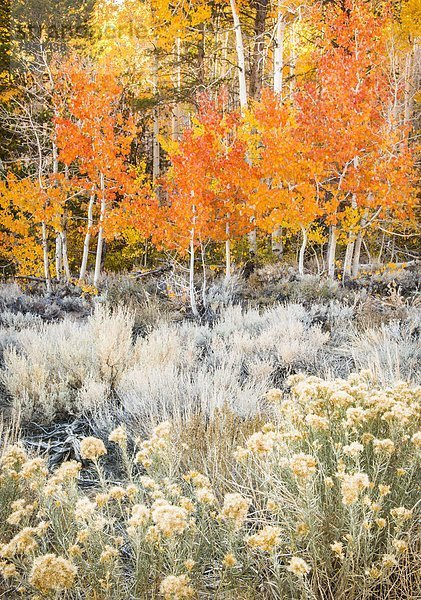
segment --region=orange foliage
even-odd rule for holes
[[[169,147],[169,157],[172,165],[162,184],[168,196],[168,205],[158,208],[161,218],[160,227],[155,231],[154,239],[165,246],[175,247],[185,251],[189,245],[192,229],[194,229],[194,241],[196,245],[210,240],[218,242],[240,237],[250,230],[250,218],[253,212],[248,200],[254,186],[254,175],[253,170],[246,160],[246,144],[239,134],[240,116],[238,112],[224,112],[224,96],[222,95],[214,103],[205,96],[201,96],[199,111],[191,128],[185,130],[179,143]]]

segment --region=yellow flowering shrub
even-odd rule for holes
[[[419,516],[417,486],[420,451],[420,388],[400,382],[386,389],[378,386],[367,371],[342,380],[327,381],[313,376],[294,375],[288,379],[289,392],[272,389],[264,401],[271,418],[266,424],[261,420],[231,444],[229,428],[202,454],[184,445],[180,424],[165,421],[153,429],[149,438],[132,442],[129,431],[122,424],[108,435],[116,458],[121,464],[121,479],[109,478],[102,463],[107,450],[102,440],[88,437],[81,441],[81,457],[86,460],[90,475],[97,473],[97,486],[82,487],[82,464],[68,460],[50,473],[44,458],[29,455],[20,444],[3,448],[0,458],[0,499],[3,518],[0,527],[0,589],[19,588],[21,597],[31,599],[63,595],[70,600],[91,598],[179,600],[199,597],[244,598],[320,598],[320,589],[330,589],[331,596],[349,600],[415,597],[416,537]]]
[[[29,583],[34,587],[40,591],[47,594],[53,591],[62,591],[72,588],[77,570],[75,566],[68,560],[62,557],[51,554],[46,554],[35,559],[29,577]]]

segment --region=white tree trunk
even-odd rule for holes
[[[225,243],[225,252],[226,264],[225,275],[225,279],[228,280],[231,278],[231,240],[227,239]]]
[[[273,86],[274,92],[281,96],[283,84],[283,72],[284,62],[283,58],[284,52],[284,43],[285,23],[282,12],[281,5],[281,0],[278,0],[278,10],[276,27],[274,43],[275,43],[274,50],[274,61]]]
[[[246,75],[245,66],[244,49],[241,26],[240,23],[239,16],[235,0],[230,0],[230,4],[233,18],[236,44],[237,65],[239,84],[239,94],[240,104],[242,112],[247,108],[247,98]]]
[[[56,233],[55,248],[55,264],[56,276],[59,281],[61,277],[62,267],[62,251],[60,231]],[[58,156],[58,150],[54,141],[52,145],[53,167],[53,175],[57,175],[59,167]]]
[[[204,309],[206,309],[208,304],[207,297],[207,284],[206,269],[205,254],[205,250],[202,242],[200,246],[201,250],[202,270],[203,275],[202,292],[202,302]]]
[[[89,250],[91,234],[91,230],[93,225],[93,210],[95,199],[95,190],[96,189],[92,188],[88,206],[88,217],[87,228],[85,236],[83,251],[82,259],[79,277],[80,281],[83,282],[86,276],[86,272],[89,254]]]
[[[302,226],[301,225],[302,237],[302,242],[299,253],[298,270],[300,276],[304,276],[304,260],[305,252],[307,244],[308,237],[307,230]]]
[[[412,80],[414,70],[412,65],[414,49],[412,48],[410,52],[408,52],[405,61],[404,89],[404,121],[405,125],[409,124],[411,120],[412,111],[414,95],[415,90],[416,86]]]
[[[355,243],[355,234],[354,229],[355,228],[351,227],[349,232],[348,239],[345,256],[343,268],[343,281],[351,276],[352,259],[354,251]],[[351,204],[352,208],[356,210],[358,206],[355,192],[352,196],[352,200]],[[359,163],[359,158],[355,156],[354,161],[354,165],[357,170]]]
[[[366,210],[363,216],[361,221],[359,230],[355,240],[354,254],[352,264],[352,277],[356,277],[358,275],[360,262],[360,257],[363,240],[364,234],[364,230],[366,226],[368,215],[368,210]]]
[[[160,155],[159,132],[159,117],[158,108],[156,105],[153,111],[153,161],[152,170],[153,182],[160,176]],[[154,78],[153,89],[154,95],[157,96],[158,94],[158,59],[159,58],[155,57],[154,69],[153,78]]]
[[[67,239],[67,235],[66,231],[63,231],[60,233],[62,242],[61,241],[62,251],[62,262],[66,281],[69,282],[71,278],[71,275],[69,265],[68,256]]]
[[[160,156],[159,133],[159,128],[158,111],[155,107],[153,115],[153,181],[155,181],[159,178],[160,174]]]
[[[351,270],[355,244],[355,240],[348,240],[345,256],[343,268],[343,281],[351,276]]]
[[[196,299],[196,293],[194,281],[195,252],[195,246],[194,242],[195,234],[195,225],[196,219],[195,212],[195,208],[193,205],[193,223],[190,236],[190,247],[189,249],[190,253],[189,276],[189,289],[190,303],[193,315],[197,318],[199,315]]]
[[[272,251],[278,255],[278,257],[281,257],[283,253],[283,249],[282,234],[283,232],[282,227],[277,227],[272,233],[271,235]]]
[[[337,235],[336,226],[332,225],[329,231],[329,240],[328,247],[327,264],[328,274],[329,278],[334,279],[335,275],[335,261],[336,253]]]
[[[103,248],[104,228],[104,223],[106,211],[106,206],[105,183],[104,176],[101,172],[100,177],[101,201],[101,206],[99,226],[97,242],[97,246],[95,266],[93,286],[98,287],[98,285],[101,273],[101,268]]]
[[[257,234],[256,229],[252,229],[247,235],[249,244],[249,248],[252,254],[256,254],[257,252]],[[254,221],[254,217],[252,220]]]
[[[58,174],[59,161],[58,160],[58,151],[57,146],[54,141],[52,146],[53,160],[53,174]]]
[[[283,18],[281,0],[278,0],[278,10],[274,44],[273,85],[274,92],[280,96],[282,95],[283,81],[284,53],[284,46],[285,22]],[[283,252],[282,235],[282,227],[277,227],[272,234],[272,251],[281,256]]]
[[[190,254],[189,277],[189,287],[190,303],[193,315],[197,318],[199,315],[197,307],[195,286],[194,283],[194,273],[195,253],[194,242],[193,238],[194,234],[194,230],[192,230],[192,238],[190,244]]]
[[[357,276],[359,272],[360,260],[361,250],[363,238],[363,234],[362,230],[360,230],[357,235],[357,237],[355,243],[354,253],[352,265],[352,277],[356,277]]]
[[[50,294],[52,290],[51,284],[51,280],[49,260],[48,238],[47,229],[45,222],[43,220],[42,225],[42,240],[43,256],[44,274],[46,286],[47,293]]]
[[[62,240],[61,233],[57,231],[56,236],[56,241],[55,254],[55,263],[56,277],[59,281],[61,279],[63,264],[63,257]]]

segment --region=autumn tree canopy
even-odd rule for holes
[[[357,276],[359,264],[385,252],[392,263],[412,256],[416,209],[417,132],[419,128],[419,5],[409,0],[391,4],[352,0],[340,3],[292,0],[282,4],[276,0],[192,0],[176,4],[158,0],[99,0],[67,10],[61,2],[53,20],[47,13],[17,10],[9,15],[16,32],[28,31],[30,40],[4,35],[2,42],[12,60],[2,66],[0,108],[2,143],[0,193],[0,259],[5,273],[43,275],[48,283],[54,278],[85,280],[91,271],[96,286],[103,269],[132,268],[141,257],[144,266],[161,252],[189,262],[191,280],[197,264],[214,263],[229,277],[235,260],[246,260],[248,251],[271,261],[282,257],[296,264],[303,275],[310,253],[316,256],[320,271],[332,276]],[[67,35],[57,34],[62,23]]]

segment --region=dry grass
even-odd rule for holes
[[[259,400],[267,388],[284,385],[287,375],[300,372],[331,377],[345,376],[354,369],[371,367],[385,385],[400,379],[415,380],[419,361],[419,316],[416,308],[407,308],[406,321],[394,321],[378,326],[361,327],[354,319],[355,307],[332,300],[325,303],[305,307],[300,304],[279,304],[265,310],[227,306],[213,324],[199,324],[194,322],[160,323],[143,337],[135,337],[136,317],[134,312],[119,308],[112,310],[100,304],[86,321],[76,321],[66,318],[56,323],[43,323],[39,318],[29,319],[20,315],[6,315],[7,326],[0,330],[0,344],[3,348],[4,365],[0,375],[7,401],[24,422],[36,421],[45,423],[86,413],[92,416],[99,428],[110,427],[116,419],[123,420],[144,434],[161,419],[173,418],[185,422],[199,413],[209,415],[226,405],[243,419],[259,413]]]

